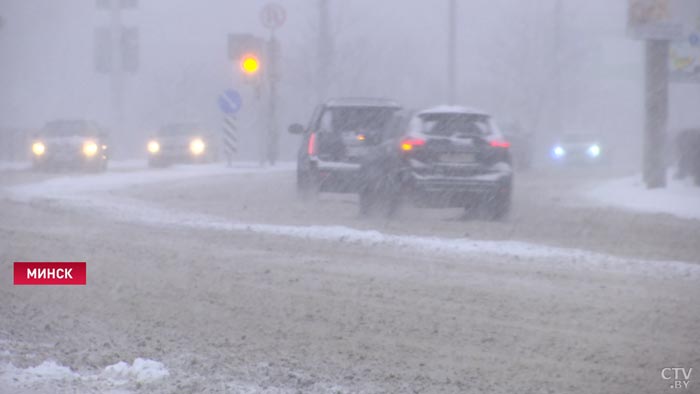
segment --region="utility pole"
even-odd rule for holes
[[[120,134],[123,130],[124,118],[124,92],[127,73],[135,74],[139,67],[139,32],[137,27],[125,27],[122,23],[122,10],[129,8],[134,9],[138,7],[138,0],[96,0],[97,9],[104,10],[108,15],[109,21],[107,25],[95,28],[94,64],[96,72],[109,75],[110,81],[110,98],[113,120],[113,126]]]
[[[330,30],[329,0],[318,0],[319,10],[319,27],[317,55],[317,79],[316,88],[318,101],[323,101],[327,98],[328,92],[328,87],[330,79],[330,71],[333,53],[333,42]]]
[[[666,131],[668,112],[668,82],[667,61],[669,54],[669,40],[646,40],[645,47],[646,54],[645,87],[645,132],[643,156],[643,177],[648,189],[666,187],[665,156]]]
[[[562,54],[563,16],[563,5],[562,0],[556,0],[554,11],[555,24],[554,29],[553,62],[554,68],[552,76],[553,82],[553,101],[552,99],[553,108],[552,113],[553,129],[555,133],[560,135],[562,133],[563,121],[564,118],[563,113],[565,107],[562,103],[563,77],[562,69],[563,63]]]
[[[448,19],[448,72],[448,104],[455,104],[456,100],[456,29],[457,7],[456,0],[449,0]]]
[[[114,120],[114,124],[120,133],[123,126],[124,118],[124,81],[123,58],[121,42],[122,42],[122,33],[123,29],[121,21],[121,7],[118,1],[111,0],[110,3],[110,34],[113,45],[111,45],[111,67],[110,78],[111,96]]]

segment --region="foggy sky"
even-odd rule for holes
[[[628,135],[640,132],[643,116],[643,53],[641,44],[625,37],[627,0],[563,0],[562,11],[557,17],[554,0],[460,0],[458,6],[458,103],[485,109],[502,118],[513,119],[544,134],[552,134],[559,126],[570,129],[589,128]],[[126,135],[135,140],[167,121],[194,118],[216,126],[219,116],[214,101],[224,88],[236,87],[244,93],[244,109],[240,121],[250,131],[256,127],[255,101],[249,89],[237,78],[226,52],[227,33],[248,32],[265,37],[269,34],[260,24],[258,15],[264,1],[206,0],[141,0],[139,9],[123,11],[123,23],[140,27],[141,60],[139,73],[126,79]],[[96,9],[94,0],[1,0],[0,11],[6,23],[0,34],[0,127],[39,127],[49,119],[71,117],[93,118],[109,126],[114,121],[110,105],[109,78],[93,71],[93,29],[108,23],[108,13]],[[446,102],[447,1],[429,0],[331,0],[331,27],[333,35],[332,83],[327,87],[330,96],[389,96],[414,109]],[[305,123],[318,99],[316,95],[318,10],[316,0],[279,1],[287,10],[287,23],[276,32],[283,52],[280,112],[281,150],[286,157],[295,149],[296,139],[283,132],[291,121]],[[674,85],[671,90],[670,129],[700,124],[697,108],[700,90],[697,85]],[[556,84],[557,69],[562,80]]]

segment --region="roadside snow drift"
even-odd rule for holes
[[[290,171],[293,165],[285,165],[271,168],[249,167],[227,168],[211,166],[184,166],[163,171],[148,170],[130,174],[122,173],[110,173],[98,175],[54,178],[46,181],[9,188],[10,196],[19,201],[29,201],[37,199],[50,199],[71,209],[91,209],[103,216],[110,215],[114,220],[157,226],[173,226],[237,232],[250,232],[262,234],[332,242],[353,243],[367,247],[381,246],[430,255],[466,255],[477,256],[481,254],[514,257],[524,264],[532,264],[532,259],[540,259],[547,264],[568,269],[599,269],[604,271],[665,277],[700,278],[700,265],[691,263],[670,261],[645,261],[621,258],[583,250],[550,246],[520,241],[496,241],[386,234],[375,230],[360,230],[342,226],[306,226],[248,223],[228,220],[194,213],[173,211],[138,200],[110,195],[109,191],[137,185],[173,181],[186,178],[228,174],[263,173],[273,171]]]
[[[646,189],[640,175],[609,181],[586,193],[586,197],[605,206],[610,206],[627,210],[648,213],[667,214],[686,219],[700,219],[700,187],[695,187],[690,180],[679,181],[669,177],[667,188],[657,189]]]

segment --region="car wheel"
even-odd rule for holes
[[[361,215],[366,216],[375,213],[387,218],[394,217],[400,209],[401,205],[401,200],[402,190],[405,189],[399,181],[388,176],[376,184],[368,184],[363,187],[359,194],[359,207]]]
[[[511,195],[510,188],[508,188],[500,191],[487,201],[488,212],[491,220],[502,220],[506,218],[510,212],[511,206]]]
[[[314,171],[297,171],[297,193],[300,198],[305,201],[313,200],[317,198],[319,192],[320,186],[318,178]]]

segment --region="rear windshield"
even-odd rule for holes
[[[419,116],[420,122],[420,131],[425,134],[431,135],[450,136],[455,134],[486,135],[491,134],[493,131],[490,123],[489,116],[472,114],[458,114],[451,113],[447,114],[424,114]]]
[[[198,125],[194,124],[173,124],[162,127],[157,134],[160,136],[188,136],[197,134],[202,132],[202,127]]]
[[[380,132],[385,130],[390,124],[397,109],[388,107],[334,107],[326,110],[321,118],[319,127],[321,131],[338,133],[355,131],[356,132]]]
[[[98,134],[98,131],[95,127],[84,121],[56,121],[48,123],[42,130],[40,134],[50,137],[60,137],[83,136],[93,136]]]

